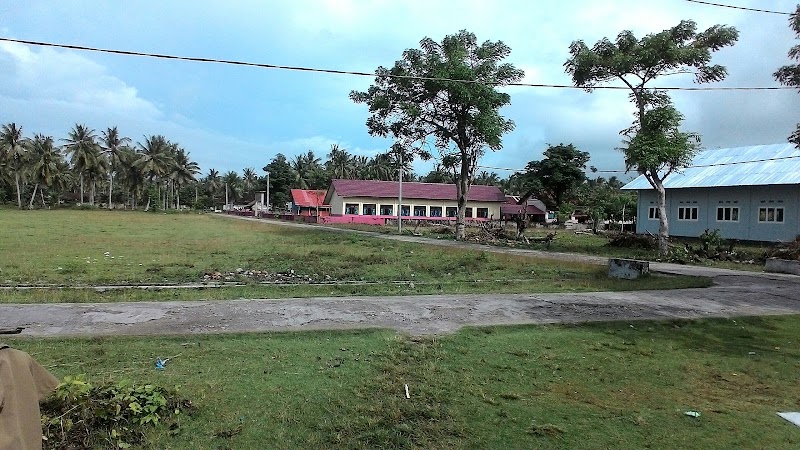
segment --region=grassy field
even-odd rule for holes
[[[526,326],[467,329],[453,335],[433,338],[409,338],[382,331],[200,336],[174,338],[12,339],[10,343],[31,353],[57,376],[86,373],[91,381],[126,379],[168,386],[180,384],[182,393],[199,407],[195,415],[183,417],[176,433],[161,428],[150,437],[154,448],[721,448],[797,448],[800,444],[800,429],[777,417],[776,411],[797,410],[800,397],[796,374],[800,366],[800,316],[692,321],[609,323],[567,326]],[[174,356],[163,372],[154,369],[155,358]],[[686,417],[685,411],[699,411],[699,418]],[[404,384],[408,384],[411,398],[404,397]]]
[[[661,258],[656,250],[636,248],[625,248],[608,246],[610,237],[600,234],[596,235],[589,233],[576,233],[572,230],[548,228],[529,228],[524,232],[528,238],[535,239],[546,237],[549,233],[557,232],[556,239],[548,246],[542,243],[533,242],[526,244],[520,241],[512,241],[512,245],[517,248],[584,254],[609,257],[618,257],[654,261],[660,261]],[[701,260],[692,264],[752,271],[763,271],[763,259],[765,252],[774,247],[768,244],[739,242],[733,247],[742,261],[753,261],[753,263],[740,263],[728,261]],[[404,227],[403,233],[411,233],[413,229],[419,234],[426,237],[442,239],[453,239],[453,233],[441,234],[437,232],[441,227],[423,227],[416,228],[410,223]],[[369,231],[384,234],[394,234],[398,231],[396,226],[381,226],[350,224],[336,226],[340,228],[348,228],[363,231]],[[698,249],[702,245],[698,239],[683,238],[675,237],[672,242],[679,245],[688,244]],[[506,226],[507,235],[515,236],[516,228],[512,223]],[[489,245],[506,246],[510,245],[504,239],[496,242],[484,241]],[[475,234],[480,235],[477,228],[473,229],[468,228],[467,234]]]
[[[234,287],[160,291],[132,289],[98,292],[86,289],[0,290],[0,302],[30,302],[270,298],[342,295],[382,295],[481,292],[544,292],[649,289],[673,287],[708,286],[708,280],[684,277],[651,277],[636,281],[608,280],[602,267],[573,263],[561,263],[485,252],[459,250],[382,240],[353,233],[334,233],[322,230],[299,229],[216,217],[205,214],[158,214],[138,212],[64,210],[50,211],[26,211],[0,210],[0,283],[7,286],[36,285],[70,286],[199,283],[207,273],[219,272],[225,274],[242,270],[258,270],[290,281],[280,285],[263,285],[257,279],[234,275],[230,281],[242,283]]]

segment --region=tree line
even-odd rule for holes
[[[145,136],[143,140],[134,144],[130,138],[121,135],[117,127],[111,127],[99,133],[83,124],[76,124],[64,139],[57,141],[51,136],[38,133],[30,137],[23,135],[23,128],[12,122],[1,126],[0,135],[0,194],[4,200],[15,199],[19,208],[49,207],[68,201],[94,207],[101,203],[110,208],[121,205],[132,208],[143,205],[146,210],[157,208],[181,208],[181,194],[195,183],[199,167],[184,148],[161,135]]]

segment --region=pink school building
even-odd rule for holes
[[[323,202],[331,207],[331,221],[338,221],[336,217],[342,217],[346,222],[369,223],[384,223],[386,219],[396,218],[399,207],[403,218],[418,220],[454,220],[457,214],[457,203],[456,186],[452,184],[402,182],[402,204],[398,206],[399,183],[393,181],[357,180],[333,179]],[[502,192],[497,186],[472,185],[469,192],[465,214],[467,219],[479,221],[501,218],[501,205],[507,200]]]

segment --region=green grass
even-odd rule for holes
[[[800,366],[800,316],[573,325],[471,328],[449,336],[422,338],[401,337],[385,330],[176,337],[99,338],[66,340],[15,338],[10,343],[31,353],[57,376],[85,373],[95,381],[127,379],[169,386],[176,384],[199,407],[195,415],[183,417],[174,436],[167,430],[158,430],[150,437],[155,448],[380,448],[797,448],[800,444],[800,429],[775,416],[776,411],[797,410],[800,393],[796,375]],[[164,371],[154,370],[155,358],[175,356]],[[698,419],[683,414],[690,410],[702,413]],[[404,384],[408,384],[411,398],[404,397]]]
[[[529,244],[519,241],[513,241],[511,247],[556,252],[576,253],[596,256],[626,258],[654,261],[662,260],[657,250],[613,247],[607,246],[610,240],[608,236],[589,234],[576,234],[573,230],[559,229],[528,228],[524,234],[530,238],[542,238],[555,231],[557,235],[556,239],[547,247],[542,243],[533,242]],[[743,261],[754,260],[753,264],[728,261],[702,260],[694,264],[715,267],[752,271],[763,271],[763,259],[766,252],[775,245],[750,242],[740,243],[735,244],[734,249],[739,255],[739,259]],[[353,224],[343,224],[336,227],[387,234],[396,234],[397,226],[377,226]],[[453,239],[452,233],[439,234],[434,231],[441,228],[419,227],[415,231],[422,236],[440,239]],[[683,238],[672,238],[672,242],[679,245],[688,244],[697,249],[701,246],[699,239]],[[494,242],[486,241],[487,245],[510,246],[507,242],[502,241]],[[509,236],[513,236],[516,232],[515,226],[509,224],[506,229]],[[414,225],[408,224],[404,229],[404,234],[409,233],[414,229]],[[477,229],[468,228],[467,234],[474,233]]]
[[[479,292],[542,292],[647,289],[678,287],[707,286],[708,280],[700,278],[673,278],[651,277],[634,282],[607,279],[601,267],[576,263],[562,263],[474,250],[462,250],[384,240],[359,234],[303,229],[216,217],[205,214],[158,214],[138,212],[66,210],[46,211],[21,211],[0,210],[0,253],[6,257],[0,263],[0,285],[74,285],[196,283],[208,272],[234,272],[238,268],[300,275],[327,282],[364,282],[368,285],[311,285],[269,286],[242,279],[246,286],[185,290],[155,291],[134,290],[97,292],[89,290],[59,289],[29,291],[17,290],[0,291],[0,302],[27,302],[270,298],[345,295],[382,295]],[[397,285],[398,280],[415,283]]]

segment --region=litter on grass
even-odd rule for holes
[[[686,411],[684,414],[687,416],[697,418],[701,416],[700,412],[694,411]]]
[[[800,412],[778,412],[777,414],[784,419],[788,421],[797,426],[800,426]]]

